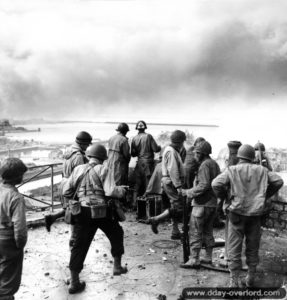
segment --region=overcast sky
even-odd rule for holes
[[[262,124],[268,117],[281,121],[285,118],[287,103],[285,99],[287,94],[287,21],[286,17],[287,0],[263,1],[214,0],[204,1],[124,1],[20,0],[0,0],[0,116],[9,118],[90,119],[105,117],[133,119],[184,121],[214,123],[232,120],[253,119]]]

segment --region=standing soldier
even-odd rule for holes
[[[186,152],[186,157],[184,162],[185,180],[184,188],[185,188],[189,189],[193,187],[193,185],[196,173],[198,170],[199,164],[195,158],[194,151],[195,147],[201,142],[205,141],[206,140],[202,137],[198,137],[194,142],[193,146],[190,147]]]
[[[119,225],[117,217],[112,208],[107,206],[108,205],[103,186],[108,170],[103,164],[107,157],[107,152],[104,146],[100,144],[94,144],[86,150],[89,159],[88,163],[75,168],[63,190],[63,194],[66,198],[78,200],[69,202],[74,203],[76,212],[72,211],[74,222],[74,236],[75,240],[72,246],[69,266],[71,274],[71,280],[68,293],[72,294],[81,292],[85,287],[85,282],[79,281],[79,274],[82,270],[85,259],[91,243],[98,228],[103,231],[110,241],[111,245],[111,253],[114,258],[114,264],[113,275],[120,275],[127,272],[127,268],[121,266],[121,258],[124,253],[124,248],[123,241],[124,235],[122,227]],[[114,188],[119,198],[123,198],[126,192],[124,187],[119,186]]]
[[[180,152],[183,147],[186,136],[184,132],[179,130],[175,130],[171,135],[171,144],[165,148],[163,155],[162,162],[162,181],[163,189],[170,201],[170,208],[166,210],[161,214],[155,217],[150,218],[148,221],[151,224],[153,232],[157,234],[159,229],[157,229],[159,222],[169,217],[171,217],[173,221],[173,225],[171,237],[173,239],[180,239],[181,235],[180,231],[178,227],[178,222],[182,219],[183,203],[183,198],[181,197],[182,187],[184,180],[184,173],[182,160],[180,154]]]
[[[146,188],[153,173],[155,166],[154,156],[154,152],[160,152],[161,148],[155,141],[152,135],[145,132],[147,126],[144,121],[138,121],[136,125],[136,129],[138,130],[138,135],[133,138],[131,145],[131,156],[138,157],[137,163],[135,168],[136,186],[136,196],[141,196],[145,194]]]
[[[130,159],[131,158],[130,153],[130,147],[126,135],[129,130],[129,126],[125,123],[120,123],[117,128],[118,133],[110,138],[108,144],[109,151],[108,152],[108,166],[109,170],[113,173],[114,177],[115,185],[128,185],[128,171]]]
[[[226,163],[227,168],[231,166],[235,165],[238,163],[239,159],[237,156],[238,151],[239,147],[243,144],[239,141],[231,141],[227,144],[229,152],[228,157]],[[228,237],[228,225],[229,221],[228,219],[228,215],[226,215],[225,230],[225,247],[224,260],[219,262],[220,266],[227,268],[228,266],[228,253],[227,249]],[[217,213],[219,213],[219,209],[223,211],[224,212],[226,212],[226,204],[229,201],[225,201],[225,204],[223,199],[220,199],[220,201],[218,207]],[[230,195],[228,195],[228,199],[230,199]]]
[[[239,276],[242,265],[242,258],[241,258],[243,239],[245,238],[246,250],[246,262],[248,266],[248,272],[246,278],[246,284],[248,288],[254,286],[256,267],[259,262],[259,254],[258,256],[261,234],[261,216],[264,211],[266,199],[270,197],[282,187],[283,181],[276,173],[270,172],[265,168],[259,165],[253,164],[255,156],[255,149],[251,146],[246,144],[239,147],[237,156],[240,159],[237,165],[229,167],[212,182],[212,187],[216,195],[221,198],[227,199],[226,191],[228,190],[230,194],[228,206],[229,227],[228,230],[228,252],[230,276],[230,287],[240,287]]]
[[[255,151],[255,158],[254,162],[257,164],[259,164],[265,167],[270,171],[273,171],[272,167],[270,163],[269,159],[266,154],[265,150],[265,146],[263,143],[257,142],[254,147]]]
[[[220,173],[220,169],[217,163],[209,155],[213,152],[209,142],[204,141],[195,146],[195,158],[200,165],[195,181],[195,186],[192,188],[187,190],[183,190],[183,194],[192,199],[192,211],[190,221],[190,235],[191,257],[186,263],[180,266],[184,268],[200,268],[200,253],[203,242],[206,247],[205,256],[202,260],[203,263],[212,264],[212,254],[215,243],[213,235],[213,223],[216,216],[217,199],[212,189],[211,184],[212,180]]]
[[[80,131],[77,135],[74,143],[69,150],[65,153],[64,157],[63,170],[63,179],[60,186],[60,193],[61,193],[63,186],[71,174],[74,168],[77,166],[87,163],[87,159],[85,155],[85,151],[92,141],[92,136],[88,133],[84,131]],[[57,213],[51,214],[45,216],[45,223],[47,231],[50,232],[51,225],[59,218],[64,217],[66,205],[65,200],[62,196],[63,210]]]
[[[21,160],[17,158],[7,158],[1,163],[0,170],[2,181],[0,185],[0,299],[10,300],[14,300],[14,295],[20,287],[22,272],[24,250],[27,240],[27,232],[24,197],[20,194],[15,186],[21,183],[24,174],[27,170],[27,168]]]

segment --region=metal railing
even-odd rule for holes
[[[52,212],[54,209],[54,195],[54,176],[58,175],[62,173],[62,168],[58,168],[64,163],[52,163],[50,164],[40,165],[36,166],[28,167],[27,175],[24,178],[23,182],[16,187],[18,188],[24,185],[33,181],[36,181],[45,178],[49,178],[50,176],[51,182],[51,201],[50,203],[36,198],[30,195],[25,194],[21,193],[23,196],[39,202],[48,206],[45,208],[51,208]],[[32,175],[32,177],[26,178],[30,173],[37,173]],[[34,172],[32,171],[37,169],[41,169],[41,170]]]

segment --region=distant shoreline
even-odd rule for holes
[[[177,126],[196,127],[219,127],[219,125],[213,124],[200,124],[182,123],[164,123],[148,122],[148,125],[163,126]],[[61,123],[65,124],[74,123],[81,123],[108,124],[118,124],[121,122],[109,121],[71,121],[67,120],[69,121],[47,121],[47,123]],[[135,126],[136,122],[127,122],[127,124],[131,124]]]

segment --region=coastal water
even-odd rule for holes
[[[80,131],[86,131],[90,133],[95,141],[100,140],[105,141],[109,139],[112,135],[117,134],[115,130],[117,126],[116,124],[83,122],[81,123],[61,123],[19,125],[28,129],[36,129],[40,127],[41,131],[12,133],[6,134],[10,138],[20,140],[30,140],[39,141],[51,145],[57,145],[70,144],[74,141],[76,134]],[[220,144],[217,137],[221,127],[183,126],[165,125],[148,125],[147,132],[151,133],[156,138],[161,132],[170,131],[177,129],[190,132],[196,137],[201,136],[205,137],[213,146],[215,155],[224,145]],[[130,130],[127,135],[127,137],[131,138],[137,134],[137,132],[134,125],[130,125]]]
[[[272,123],[268,122],[259,124],[250,124],[250,122],[238,122],[228,121],[222,121],[217,123],[218,127],[191,126],[191,125],[182,126],[176,125],[148,125],[147,132],[151,133],[156,139],[161,132],[171,131],[179,129],[193,134],[195,138],[201,136],[210,142],[213,150],[212,157],[217,158],[220,151],[227,147],[227,141],[236,140],[253,145],[260,140],[265,144],[266,148],[287,148],[287,140],[282,138],[282,132],[278,129],[283,128],[281,123]],[[51,145],[61,145],[70,144],[74,141],[76,134],[80,131],[88,131],[93,137],[94,141],[100,140],[107,141],[110,137],[116,133],[117,124],[103,123],[79,122],[69,123],[53,123],[39,124],[19,125],[31,130],[40,128],[42,131],[10,133],[6,135],[10,138],[21,140],[33,140],[42,142]],[[135,125],[130,125],[130,130],[126,136],[131,140],[136,134]]]

